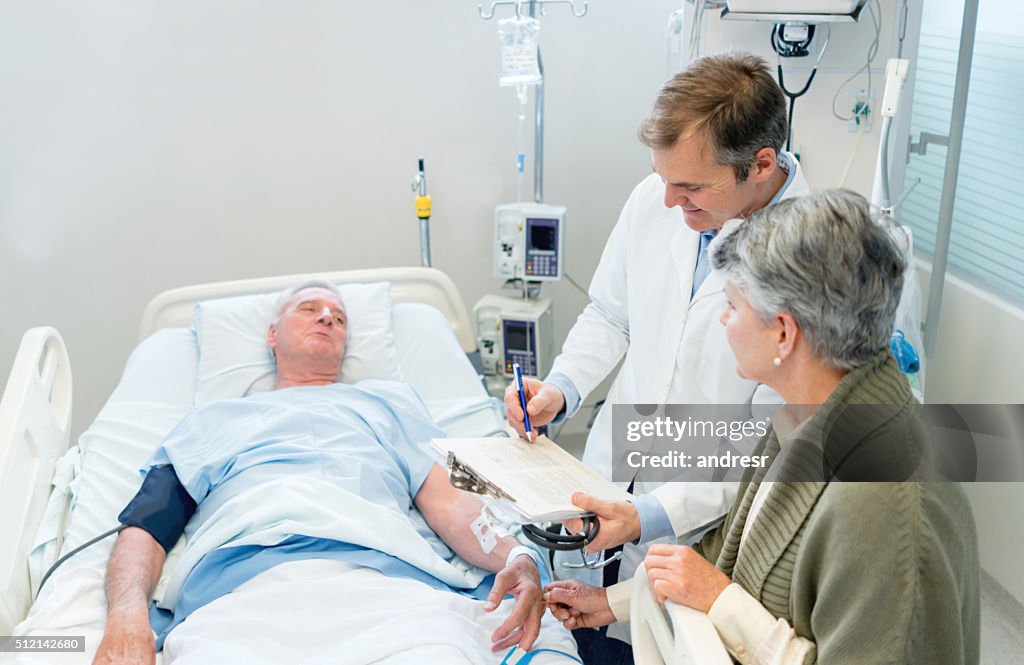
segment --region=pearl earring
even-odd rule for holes
[[[782,362],[781,358],[777,356],[777,357],[774,358],[773,363],[776,367],[781,366]]]

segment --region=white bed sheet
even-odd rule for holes
[[[63,549],[64,553],[116,525],[116,516],[136,492],[141,479],[136,470],[143,466],[169,430],[192,408],[198,352],[195,336],[190,329],[163,329],[142,342],[129,357],[121,381],[93,423],[79,440],[82,474],[78,481]],[[502,403],[487,394],[441,313],[429,305],[403,303],[394,305],[393,315],[399,360],[406,379],[420,394],[438,425],[452,436],[481,436],[504,431]],[[104,568],[114,542],[112,536],[66,561],[48,582],[28,616],[15,633],[25,635],[86,635],[87,643],[86,658],[79,654],[20,654],[13,662],[22,665],[33,663],[89,663],[102,634],[105,606],[102,585]],[[569,650],[573,642],[557,623],[546,630],[559,648]],[[444,597],[456,594],[440,594],[433,612],[443,614],[453,606]],[[415,624],[415,614],[406,617]],[[442,657],[435,662],[451,662]]]
[[[170,634],[164,647],[167,659],[177,665],[267,665],[299,663],[310,665],[365,665],[369,663],[469,665],[498,665],[507,651],[490,653],[490,637],[508,615],[515,601],[507,598],[494,613],[484,613],[482,602],[406,580],[388,578],[377,571],[336,561],[307,560],[278,565],[200,610]],[[536,648],[550,648],[575,654],[575,641],[548,612]],[[560,655],[538,654],[531,662],[570,665],[572,660]]]

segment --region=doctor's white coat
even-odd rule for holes
[[[634,188],[606,245],[589,290],[591,300],[571,330],[552,370],[570,378],[584,400],[625,354],[624,362],[588,437],[583,460],[606,478],[611,478],[613,465],[612,404],[735,404],[781,401],[772,390],[737,376],[735,361],[719,319],[726,302],[721,278],[712,271],[691,300],[690,295],[699,246],[699,234],[685,225],[681,209],[664,207],[664,184],[654,173]],[[736,493],[734,483],[637,483],[634,494],[652,493],[666,509],[677,537],[692,536],[724,515]],[[647,548],[626,545],[619,580],[631,577]],[[782,198],[801,196],[811,192],[798,164]]]

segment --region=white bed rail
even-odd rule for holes
[[[634,576],[630,610],[631,638],[635,662],[642,665],[731,665],[732,661],[712,623],[704,613],[669,601],[662,605],[657,603],[649,588],[645,568],[641,565]]]
[[[0,544],[0,634],[11,634],[13,627],[26,615],[32,600],[27,558],[49,497],[56,463],[68,448],[72,398],[72,383],[69,359],[63,340],[55,329],[47,327],[31,328],[23,337],[0,402]]]
[[[466,353],[476,350],[475,334],[464,304],[451,278],[437,269],[421,267],[395,267],[279,276],[196,285],[170,290],[156,296],[145,309],[140,330],[140,339],[144,339],[161,328],[178,326],[187,327],[192,325],[195,303],[205,300],[272,292],[290,287],[310,279],[324,279],[337,284],[354,283],[390,282],[392,299],[396,303],[410,302],[430,304],[442,312],[450,322],[460,344]]]

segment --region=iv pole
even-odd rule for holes
[[[543,167],[544,103],[544,70],[539,47],[538,46],[537,58],[541,79],[536,85],[535,99],[534,190],[534,202],[543,203]],[[585,16],[589,9],[589,0],[584,0],[582,10],[577,11],[574,0],[496,0],[491,3],[489,12],[485,13],[482,5],[478,5],[478,11],[481,18],[489,20],[494,17],[496,7],[502,5],[514,5],[516,16],[522,16],[522,5],[528,4],[528,17],[537,18],[538,8],[541,16],[547,15],[544,5],[553,4],[567,4],[571,6],[573,15],[578,18]]]
[[[416,214],[420,224],[421,264],[425,267],[431,267],[429,221],[432,210],[431,198],[427,193],[427,186],[425,172],[424,157],[419,157],[418,162],[418,171],[411,185],[412,191],[417,194],[415,201]]]

